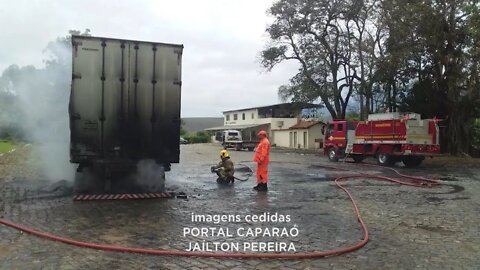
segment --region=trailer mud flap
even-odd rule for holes
[[[74,201],[96,201],[100,200],[104,201],[109,200],[129,200],[150,199],[169,198],[182,197],[182,198],[186,195],[179,192],[178,196],[175,192],[159,192],[157,193],[145,193],[123,194],[104,194],[82,195],[75,195],[73,198]]]

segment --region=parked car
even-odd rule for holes
[[[182,137],[180,137],[180,144],[187,144],[190,142]]]
[[[243,136],[241,131],[237,130],[226,130],[221,132],[217,132],[216,137],[216,141],[220,141],[225,148],[234,148],[238,151],[239,151],[246,148],[250,151],[253,151],[255,147],[258,143],[258,141],[251,141],[243,140]]]

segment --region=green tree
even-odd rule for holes
[[[180,135],[180,136],[184,136],[188,133],[187,132],[185,129],[185,122],[182,118],[181,120]]]
[[[282,99],[291,99],[297,102],[312,102],[319,99],[325,106],[333,118],[345,118],[346,111],[351,98],[356,92],[360,97],[361,109],[366,108],[366,113],[373,110],[373,92],[376,75],[377,59],[380,55],[382,43],[384,36],[383,25],[379,23],[378,0],[367,0],[363,1],[347,0],[332,1],[324,0],[278,0],[268,11],[276,20],[266,29],[270,39],[266,49],[262,51],[261,56],[264,67],[270,70],[278,64],[288,60],[294,60],[300,64],[298,73],[290,79],[290,85],[284,85],[279,88],[279,94]]]
[[[402,5],[397,0],[384,0],[383,10],[385,19],[390,20],[388,29],[387,52],[384,61],[384,81],[389,88],[400,82],[404,83],[402,105],[404,109],[417,110],[423,110],[426,117],[439,116],[447,119],[447,149],[453,154],[468,152],[469,146],[470,130],[466,122],[474,116],[479,103],[479,68],[478,64],[479,56],[479,1],[461,0],[446,0],[402,1]]]
[[[24,137],[29,140],[40,141],[51,139],[56,133],[66,133],[66,136],[62,135],[62,139],[68,140],[68,102],[71,77],[71,34],[90,35],[88,29],[83,32],[71,30],[67,36],[58,38],[54,41],[48,43],[44,50],[45,58],[45,67],[38,68],[31,65],[22,67],[13,64],[6,68],[0,77],[0,128],[5,129],[4,124],[10,130],[9,134],[14,137]]]
[[[470,125],[471,129],[471,142],[472,140],[471,146],[473,154],[474,154],[478,157],[480,157],[480,118],[477,118],[472,121]]]
[[[299,71],[290,81],[290,85],[282,86],[279,90],[279,94],[284,98],[292,97],[293,101],[311,101],[319,98],[323,102],[333,118],[344,118],[349,100],[354,90],[355,70],[351,68],[350,63],[352,56],[350,48],[352,44],[349,34],[349,26],[351,9],[354,5],[350,1],[306,0],[278,0],[268,11],[276,20],[266,29],[270,39],[268,46],[262,53],[262,64],[269,70],[281,62],[288,60],[296,60],[300,65]]]
[[[200,131],[195,133],[186,135],[185,138],[187,140],[191,143],[206,143],[210,142],[210,137],[207,132],[203,131]]]

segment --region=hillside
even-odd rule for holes
[[[182,118],[185,124],[184,129],[188,132],[195,132],[204,130],[204,129],[223,125],[224,121],[223,117],[190,117],[188,118]]]

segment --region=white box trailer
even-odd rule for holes
[[[117,175],[123,175],[136,166],[140,160],[149,159],[164,167],[167,172],[170,168],[170,164],[179,162],[180,148],[179,144],[180,134],[181,68],[183,45],[88,36],[73,36],[72,37],[72,75],[71,92],[69,108],[71,136],[70,162],[79,164],[78,173],[85,168],[90,168],[98,175],[107,180]]]

